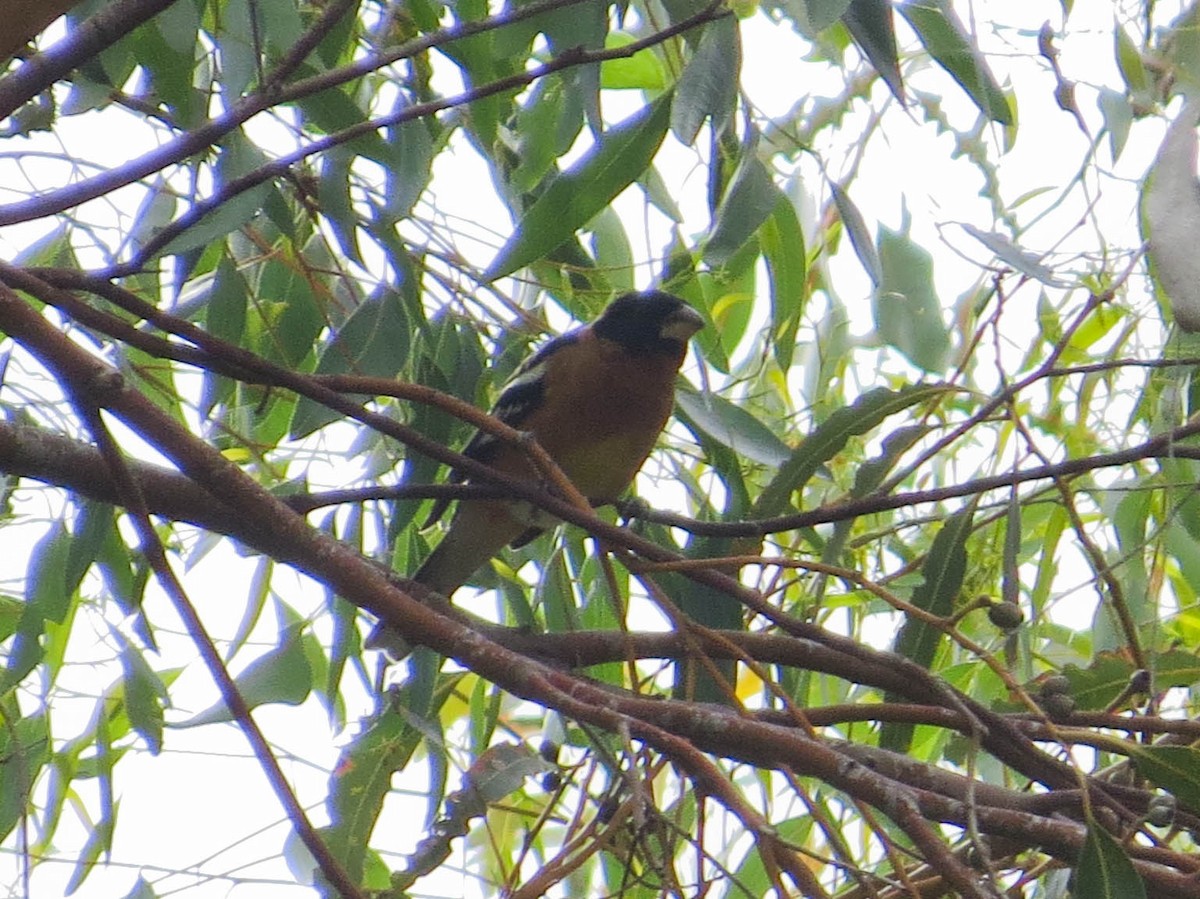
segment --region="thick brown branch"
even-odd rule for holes
[[[117,0],[90,17],[57,44],[33,56],[0,82],[0,120],[6,118],[23,104],[64,76],[145,22],[173,4],[177,0]]]

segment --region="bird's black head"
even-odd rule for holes
[[[616,342],[632,353],[680,352],[691,336],[703,327],[704,321],[700,314],[678,297],[656,290],[623,294],[609,304],[591,328],[598,337]]]

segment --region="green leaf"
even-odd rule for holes
[[[1200,746],[1144,746],[1130,742],[1129,747],[1130,758],[1135,761],[1138,774],[1145,777],[1157,786],[1170,793],[1182,804],[1194,812],[1200,809]]]
[[[41,620],[61,623],[65,621],[71,605],[73,590],[66,577],[73,549],[74,539],[61,524],[56,524],[43,538],[36,543],[30,555],[27,579],[30,589],[26,599],[29,604],[28,613],[38,616]]]
[[[171,108],[180,125],[187,127],[198,123],[204,115],[206,97],[193,83],[199,21],[195,4],[185,2],[173,4],[134,33],[137,58],[147,72],[151,96],[156,96]]]
[[[1038,261],[1035,255],[1018,247],[1007,236],[994,232],[985,232],[969,223],[960,223],[961,227],[995,254],[1000,260],[1019,272],[1048,285],[1061,288],[1070,286],[1068,282],[1056,278],[1052,270]]]
[[[1104,708],[1125,690],[1136,670],[1133,664],[1120,652],[1099,652],[1091,664],[1084,668],[1070,664],[1064,666],[1061,673],[1070,680],[1070,693],[1080,710],[1099,710]],[[1156,689],[1163,690],[1175,687],[1188,688],[1200,681],[1200,656],[1181,650],[1171,650],[1154,657],[1152,667]]]
[[[950,348],[949,335],[942,317],[941,307],[933,288],[933,260],[929,253],[911,240],[908,234],[909,219],[906,211],[902,231],[895,232],[880,225],[878,247],[882,277],[874,296],[873,308],[876,328],[881,339],[898,350],[915,365],[927,372],[936,373],[944,369]]]
[[[917,608],[941,618],[947,618],[953,613],[955,602],[961,590],[967,566],[966,542],[970,537],[976,502],[972,501],[966,508],[950,517],[935,537],[922,569],[922,582],[913,593],[910,603]],[[918,618],[907,618],[897,634],[893,647],[895,653],[927,669],[932,668],[938,647],[945,637],[943,630]],[[880,746],[897,752],[906,753],[911,743],[913,725],[907,723],[885,722],[880,728]],[[902,697],[888,693],[884,701],[898,701]]]
[[[228,254],[224,254],[218,264],[204,308],[205,327],[213,336],[236,345],[242,344],[246,328],[249,288],[244,278]],[[234,381],[205,369],[203,380],[200,407],[202,416],[208,417],[218,403],[227,402],[234,392]]]
[[[636,290],[634,275],[637,267],[631,245],[620,215],[611,207],[606,207],[588,223],[587,228],[591,235],[590,243],[593,256],[599,268],[608,272],[610,282],[618,293]]]
[[[1110,152],[1113,163],[1117,162],[1126,144],[1134,116],[1132,105],[1125,94],[1106,88],[1100,88],[1097,104],[1104,119],[1104,130],[1108,133]]]
[[[313,674],[303,646],[300,629],[294,626],[283,629],[279,646],[249,664],[234,680],[240,694],[250,710],[265,704],[299,705],[306,699],[312,687]],[[222,700],[208,709],[171,726],[178,728],[187,728],[233,720],[232,713]]]
[[[941,394],[947,389],[939,386],[915,386],[896,391],[879,387],[864,394],[853,403],[834,412],[795,449],[760,495],[751,516],[756,519],[774,517],[785,512],[792,493],[804,486],[823,464],[836,456],[851,438],[870,432],[889,416]]]
[[[139,876],[133,888],[122,899],[157,899],[158,894],[151,885]]]
[[[775,467],[782,465],[791,455],[790,448],[778,438],[774,432],[742,406],[711,392],[700,393],[682,385],[676,392],[676,401],[688,420],[689,425],[699,429],[740,457],[765,465]]]
[[[636,52],[632,57],[603,60],[601,64],[600,86],[604,89],[624,89],[658,91],[664,89],[667,82],[664,67],[656,54],[651,49],[647,48]],[[612,31],[607,35],[605,43],[606,48],[613,49],[624,47],[634,42],[635,38],[626,32],[620,31]]]
[[[226,0],[223,11],[225,23],[220,42],[215,48],[220,60],[221,84],[223,92],[228,92],[228,96],[235,99],[241,97],[258,73],[259,59],[255,52],[254,40],[255,30],[250,18],[251,0]]]
[[[1150,89],[1151,80],[1145,68],[1139,47],[1120,24],[1115,24],[1114,32],[1115,53],[1118,67],[1125,82],[1130,96],[1136,98],[1146,96]]]
[[[406,685],[399,690],[381,715],[367,722],[361,731],[344,749],[331,775],[326,805],[331,825],[327,832],[327,845],[354,879],[363,868],[365,861],[364,851],[390,789],[393,773],[406,767],[426,736],[409,714],[396,711],[411,708],[411,688]],[[465,675],[455,674],[439,678],[430,710],[435,716]]]
[[[1177,83],[1185,83],[1190,87],[1200,81],[1200,13],[1195,4],[1186,4],[1182,13],[1170,23],[1169,32],[1156,36],[1155,47],[1161,49],[1165,61],[1173,68]],[[1157,78],[1148,71],[1137,46],[1122,29],[1118,37],[1118,60],[1122,73],[1130,87],[1130,97],[1135,104],[1147,109],[1154,107],[1159,99],[1156,95]]]
[[[777,876],[777,861],[764,858],[764,847],[756,843],[751,846],[739,867],[732,872],[732,882],[736,883],[746,896],[767,896],[776,892]],[[772,824],[773,831],[779,839],[791,845],[806,845],[810,840],[815,824],[815,815],[804,814]]]
[[[865,496],[878,488],[908,450],[930,430],[925,425],[911,425],[895,430],[883,439],[881,454],[865,460],[859,464],[850,496],[857,498]],[[855,520],[845,520],[834,523],[833,533],[826,542],[821,554],[821,561],[835,565],[845,562],[840,556],[855,528]],[[823,595],[827,579],[822,578],[813,599],[819,601]]]
[[[68,595],[73,595],[79,588],[84,577],[116,529],[113,507],[107,503],[93,502],[79,497],[80,509],[74,525],[74,536],[69,550],[64,573],[64,589]]]
[[[771,320],[772,324],[771,345],[777,363],[784,372],[791,366],[796,340],[808,297],[806,248],[802,229],[791,199],[781,193],[772,212],[759,231],[761,248],[771,282]]]
[[[804,17],[809,28],[815,32],[822,31],[834,24],[844,15],[852,0],[804,0],[802,6]]]
[[[771,177],[765,165],[757,158],[753,146],[747,146],[716,213],[711,235],[704,248],[703,259],[712,266],[725,266],[767,220],[781,200],[786,199]]]
[[[898,63],[898,54],[891,3],[886,0],[851,0],[841,19],[861,50],[883,79],[895,97],[904,102],[904,91]]]
[[[292,262],[273,258],[262,267],[257,288],[257,310],[263,314],[262,325],[265,332],[261,337],[261,346],[254,347],[270,358],[292,367],[300,367],[313,352],[314,341],[327,325],[325,315],[315,285]]]
[[[306,125],[323,134],[335,134],[366,122],[368,117],[365,111],[341,88],[334,87],[318,93],[305,96],[296,101]],[[387,143],[377,131],[369,131],[341,145],[344,149],[367,157],[386,167],[402,167],[403,163],[392,146]]]
[[[151,259],[182,254],[197,248],[206,246],[225,237],[253,218],[262,208],[267,198],[275,188],[269,183],[264,183],[236,195],[205,214],[196,222],[171,240],[154,254]]]
[[[510,189],[517,194],[531,193],[551,173],[558,158],[570,148],[582,126],[582,108],[574,91],[570,91],[562,78],[549,78],[541,81],[535,86],[529,100],[518,109],[513,127],[515,142],[512,148],[517,162],[508,175]]]
[[[162,747],[164,704],[170,700],[166,686],[156,672],[151,668],[142,653],[126,643],[121,652],[121,661],[123,672],[123,688],[126,712],[131,726],[145,741],[152,755],[157,755]]]
[[[741,50],[737,22],[733,16],[727,16],[706,25],[695,53],[688,62],[678,81],[671,109],[671,130],[681,143],[690,146],[694,143],[705,120],[711,118],[713,133],[723,133],[730,123],[736,107],[741,59]]]
[[[5,641],[17,631],[26,604],[16,597],[6,594],[0,593],[0,642]]]
[[[105,817],[92,827],[83,848],[75,854],[76,862],[65,888],[65,895],[70,896],[81,886],[88,876],[101,866],[101,860],[111,852],[114,823],[113,818]]]
[[[851,245],[872,282],[877,288],[882,279],[882,265],[862,215],[845,190],[834,182],[830,183],[833,198],[840,217],[849,237]]]
[[[343,254],[351,260],[362,264],[362,254],[359,242],[359,230],[360,216],[355,208],[351,192],[351,178],[355,157],[352,151],[344,147],[334,147],[322,155],[317,172],[317,198],[325,218]]]
[[[155,179],[142,199],[134,218],[134,224],[129,233],[129,241],[133,246],[142,247],[163,228],[174,220],[176,215],[177,201],[175,196],[162,179]]]
[[[554,180],[523,216],[513,236],[502,249],[485,274],[485,280],[492,281],[509,274],[545,256],[565,243],[594,216],[645,172],[665,136],[669,119],[670,93],[604,133],[598,143],[589,150],[579,162]]]
[[[1136,872],[1131,861],[1118,842],[1089,816],[1087,833],[1077,866],[1074,871],[1074,896],[1090,899],[1146,899],[1147,895],[1144,882]]]
[[[320,356],[316,369],[316,374],[338,374],[349,373],[388,378],[395,377],[408,360],[413,332],[399,293],[386,288],[380,295],[367,298],[344,324]],[[299,439],[312,433],[319,428],[342,418],[342,414],[305,397],[301,397],[296,406],[289,431],[292,439]]]
[[[1012,124],[1012,115],[1005,97],[978,48],[972,44],[960,19],[947,0],[921,0],[902,4],[896,7],[908,21],[932,57],[960,84],[983,114],[991,120],[1005,125]]]
[[[0,841],[6,840],[17,824],[31,809],[33,787],[50,758],[50,721],[45,711],[23,717],[11,697],[4,701],[0,713],[0,759],[4,760],[0,767]],[[40,826],[47,827],[48,823],[44,818]]]

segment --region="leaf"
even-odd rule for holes
[[[1170,23],[1169,29],[1154,43],[1163,50],[1163,60],[1173,68],[1178,82],[1193,85],[1200,79],[1200,12],[1195,4],[1185,4],[1183,12]],[[1118,58],[1122,73],[1131,89],[1130,96],[1134,104],[1144,109],[1153,109],[1159,99],[1156,93],[1159,78],[1150,73],[1135,42],[1121,29],[1119,33]]]
[[[296,101],[304,124],[323,134],[334,134],[365,123],[368,119],[367,113],[341,88],[335,87],[316,93],[304,96]],[[368,131],[341,145],[343,149],[370,158],[385,167],[403,167],[403,161],[399,158],[395,148],[384,140],[378,131]]]
[[[760,494],[751,517],[766,518],[777,516],[785,511],[792,493],[804,486],[823,464],[836,456],[851,438],[871,431],[889,416],[941,394],[947,389],[939,386],[915,386],[896,391],[879,388],[867,392],[850,405],[834,412],[799,445]]]
[[[897,8],[910,24],[929,53],[960,85],[983,114],[991,120],[1005,125],[1012,124],[1012,115],[1005,97],[978,48],[970,40],[960,19],[947,0],[921,0],[898,5]]]
[[[850,4],[850,0],[805,0],[802,7],[808,27],[815,32],[822,31],[837,22],[844,14]]]
[[[1159,787],[1173,795],[1179,802],[1193,811],[1200,810],[1200,747],[1179,745],[1146,746],[1130,742],[1128,755],[1136,762],[1137,772]]]
[[[338,374],[349,373],[387,378],[395,377],[402,369],[409,356],[413,332],[399,292],[386,288],[378,295],[367,298],[344,324],[322,353],[316,367],[316,374]],[[297,439],[308,435],[325,425],[341,419],[343,414],[302,396],[297,403],[289,431],[291,438]]]
[[[545,256],[569,240],[573,234],[645,172],[665,136],[669,119],[670,93],[603,133],[600,140],[570,169],[558,176],[524,214],[513,236],[502,249],[485,274],[484,279],[492,282]]]
[[[222,88],[231,98],[240,98],[258,73],[259,58],[255,52],[254,41],[255,30],[251,20],[251,0],[226,0],[224,14],[226,27],[215,50],[219,54]]]
[[[865,460],[859,464],[850,496],[857,498],[865,496],[878,488],[908,450],[920,439],[928,433],[929,427],[922,425],[911,425],[894,430],[883,440],[881,454]],[[855,527],[854,519],[834,522],[833,533],[826,542],[820,559],[827,564],[839,564],[842,560],[840,556]],[[824,593],[826,578],[821,578],[814,600],[819,602]]]
[[[528,744],[508,742],[490,746],[476,759],[468,770],[466,784],[473,789],[482,801],[489,804],[497,803],[520,788],[525,779],[554,770],[554,766],[539,756]]]
[[[609,281],[617,292],[622,293],[636,290],[634,278],[636,264],[631,246],[620,215],[611,207],[606,207],[588,223],[587,228],[591,235],[591,251],[598,267],[609,273]]]
[[[39,713],[22,716],[10,696],[0,711],[0,757],[5,761],[0,766],[0,842],[5,839],[30,810],[33,788],[43,769],[50,760],[50,722],[46,709]],[[48,822],[43,818],[40,827],[48,827]],[[52,833],[51,829],[42,832]]]
[[[326,804],[330,825],[327,835],[327,845],[354,879],[367,861],[364,855],[368,841],[382,809],[384,800],[390,790],[393,773],[406,767],[425,738],[424,733],[412,723],[411,716],[399,714],[396,710],[410,708],[411,687],[406,685],[396,690],[393,703],[386,704],[384,713],[366,722],[363,728],[343,750],[331,774]],[[452,696],[464,675],[454,674],[439,678],[429,712],[435,715]]]
[[[878,287],[882,279],[882,266],[877,252],[861,213],[844,189],[834,182],[829,182],[834,201],[853,248],[874,286]]]
[[[910,239],[907,232],[909,223],[906,212],[902,231],[895,232],[880,225],[878,247],[882,276],[874,297],[873,308],[876,328],[881,339],[898,350],[916,366],[928,372],[941,372],[944,368],[950,347],[949,335],[942,317],[941,307],[933,288],[933,262],[930,254]]]
[[[1150,78],[1145,68],[1140,51],[1137,45],[1121,25],[1116,24],[1114,28],[1114,36],[1115,54],[1118,67],[1127,87],[1127,92],[1130,97],[1137,99],[1145,98],[1150,92]]]
[[[790,456],[790,449],[764,424],[743,407],[711,392],[698,393],[689,387],[680,387],[676,393],[676,401],[691,425],[703,431],[742,458],[765,465],[775,467],[783,464]]]
[[[27,576],[29,588],[27,598],[29,615],[35,615],[43,621],[64,622],[70,608],[73,589],[67,581],[68,564],[72,554],[74,539],[61,524],[56,524],[44,537],[35,544],[30,554]]]
[[[736,107],[741,55],[738,26],[734,17],[727,16],[707,24],[695,53],[688,62],[679,78],[671,108],[671,130],[680,142],[688,146],[693,145],[705,120],[711,119],[713,133],[721,134],[728,128]]]
[[[650,48],[637,51],[632,57],[625,58],[605,59],[601,64],[600,86],[604,89],[621,89],[658,91],[666,87],[667,82],[665,69],[657,56]],[[634,42],[635,37],[623,31],[612,31],[606,36],[605,45],[608,50],[623,47]]]
[[[290,627],[282,631],[280,644],[274,649],[250,663],[234,680],[240,694],[249,709],[272,703],[297,706],[306,699],[312,687],[312,670],[304,650],[300,628]],[[233,714],[223,701],[219,701],[208,709],[171,726],[177,728],[187,728],[233,720]]]
[[[215,337],[236,345],[241,345],[245,334],[249,296],[249,287],[232,259],[227,252],[221,258],[212,281],[212,286],[204,306],[204,320],[206,329]],[[234,380],[218,375],[206,369],[203,376],[200,406],[201,414],[207,418],[219,403],[228,401],[234,392]]]
[[[149,86],[148,93],[164,101],[173,111],[180,124],[186,127],[196,124],[204,117],[206,99],[193,82],[199,21],[196,3],[174,3],[134,34],[137,55],[148,76]]]
[[[1130,859],[1115,839],[1089,816],[1087,832],[1078,863],[1074,871],[1074,888],[1071,895],[1093,899],[1146,899],[1145,884],[1136,872]]]
[[[270,183],[263,183],[240,193],[207,212],[196,222],[173,238],[147,261],[167,256],[183,254],[191,250],[211,244],[225,237],[249,221],[261,210],[266,199],[274,189]]]
[[[1019,272],[1050,286],[1059,287],[1069,287],[1069,282],[1055,278],[1053,271],[1038,261],[1035,255],[1016,246],[1006,236],[993,232],[986,232],[968,223],[960,223],[961,227],[995,254],[1000,260]]]
[[[83,884],[87,877],[100,867],[102,858],[111,852],[114,822],[113,818],[105,817],[91,828],[83,848],[75,853],[76,862],[64,890],[65,896],[70,896]]]
[[[935,616],[946,618],[951,615],[962,586],[967,564],[966,544],[972,532],[972,521],[976,505],[974,499],[967,507],[950,517],[935,537],[922,568],[922,582],[914,591],[911,600],[913,606]],[[908,617],[896,636],[892,651],[927,669],[932,668],[938,647],[946,636],[941,629],[919,618]],[[909,723],[885,722],[880,728],[880,747],[906,754],[910,746],[913,728]],[[896,694],[885,694],[885,702],[897,701],[902,698]]]
[[[1104,130],[1108,133],[1110,152],[1113,164],[1117,162],[1126,144],[1134,116],[1132,106],[1125,94],[1106,88],[1101,88],[1096,102],[1104,120]]]
[[[113,507],[109,504],[79,499],[80,507],[75,523],[73,537],[65,563],[64,586],[67,595],[73,595],[79,588],[85,576],[116,529]]]
[[[123,688],[126,712],[131,726],[145,741],[152,755],[156,755],[161,751],[163,731],[163,703],[170,701],[166,686],[158,675],[149,665],[141,652],[127,644],[122,648],[120,659],[123,671]]]
[[[791,199],[781,193],[771,214],[761,227],[759,233],[762,252],[771,282],[771,314],[772,324],[771,345],[777,363],[784,372],[791,366],[800,324],[803,317],[808,297],[806,248],[802,229]]]
[[[343,254],[352,261],[362,264],[362,252],[359,243],[359,215],[355,209],[351,191],[351,175],[355,157],[351,150],[338,146],[323,154],[317,170],[317,196],[319,205],[330,228]]]
[[[551,78],[540,81],[535,87],[528,101],[518,109],[513,127],[514,135],[513,154],[517,160],[508,175],[510,190],[518,194],[530,193],[553,171],[556,161],[569,147],[575,136],[571,134],[565,145],[560,135],[560,124],[566,118],[569,96],[562,79]],[[581,126],[582,121],[581,112],[577,107],[575,116]]]
[[[129,232],[128,239],[133,246],[138,247],[144,246],[159,231],[175,219],[177,199],[162,179],[155,179],[150,185],[143,197],[134,217],[134,223]]]
[[[1093,662],[1085,668],[1070,664],[1064,666],[1060,672],[1070,681],[1070,694],[1080,710],[1098,710],[1106,708],[1117,696],[1126,690],[1136,670],[1121,650],[1098,652]],[[1152,667],[1156,689],[1175,687],[1187,688],[1200,680],[1200,657],[1177,649],[1155,656]]]
[[[842,16],[842,21],[868,60],[877,71],[897,99],[904,103],[904,91],[898,63],[898,55],[891,4],[886,0],[852,0]]]
[[[743,157],[717,210],[711,235],[704,249],[703,259],[714,267],[727,264],[737,252],[758,230],[773,212],[780,200],[787,200],[772,179],[764,164],[758,159],[752,146],[743,148]]]
[[[139,876],[133,888],[122,899],[157,899],[158,894],[151,885],[140,876]]]

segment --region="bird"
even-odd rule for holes
[[[705,325],[703,316],[683,300],[659,289],[625,293],[612,301],[593,322],[550,340],[520,365],[502,389],[490,413],[508,425],[531,435],[584,497],[597,506],[617,499],[629,486],[654,447],[673,410],[676,378],[685,358],[690,339]],[[448,598],[506,545],[521,546],[555,523],[553,518],[516,499],[460,499],[445,534],[411,578],[430,590]],[[542,480],[523,449],[478,430],[464,448],[463,454],[509,476],[535,482]],[[436,503],[426,527],[444,516],[449,500]],[[460,471],[451,471],[450,483],[468,481]],[[382,644],[378,631],[367,643]]]
[[[1190,333],[1200,332],[1200,254],[1196,254],[1196,244],[1200,230],[1200,188],[1196,171],[1198,147],[1196,129],[1200,116],[1200,100],[1188,99],[1175,120],[1168,128],[1150,172],[1144,196],[1144,222],[1149,252],[1156,278],[1169,303],[1174,319],[1181,329]]]

